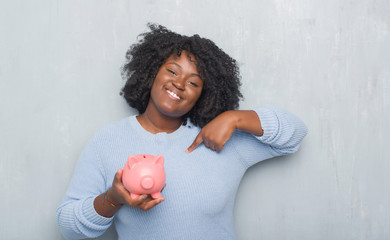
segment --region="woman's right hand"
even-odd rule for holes
[[[149,210],[160,203],[166,199],[163,197],[154,199],[149,195],[146,194],[138,196],[137,198],[131,198],[130,193],[124,186],[122,182],[122,178],[123,170],[119,169],[115,176],[113,181],[112,186],[107,192],[107,197],[109,201],[116,205],[124,204],[141,209],[145,211]]]

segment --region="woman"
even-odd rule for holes
[[[249,167],[262,160],[295,152],[307,131],[304,123],[290,113],[271,107],[264,107],[251,111],[236,110],[241,97],[239,73],[235,61],[209,40],[196,35],[189,37],[174,33],[161,26],[150,25],[151,31],[141,35],[142,39],[127,52],[127,61],[123,68],[123,76],[127,81],[121,93],[129,104],[138,110],[139,114],[108,125],[98,132],[90,141],[81,155],[69,188],[64,199],[57,212],[57,220],[65,237],[70,239],[89,238],[100,236],[114,220],[119,239],[235,239],[232,211],[235,197],[241,178]],[[153,199],[146,194],[133,199],[122,183],[122,169],[129,155],[137,154],[162,154],[165,159],[166,185],[161,198]]]

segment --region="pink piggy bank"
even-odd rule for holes
[[[140,154],[138,155],[131,155],[128,159],[123,170],[122,181],[126,189],[131,193],[131,197],[135,198],[143,194],[150,194],[152,198],[156,199],[161,197],[161,191],[164,186],[165,182],[164,157],[160,155],[155,156],[147,154]]]

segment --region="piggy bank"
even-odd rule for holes
[[[164,186],[165,182],[164,157],[160,155],[155,156],[147,154],[140,154],[138,155],[133,155],[129,156],[128,160],[125,165],[123,170],[122,181],[125,188],[131,193],[131,197],[135,198],[143,194],[150,194],[153,199],[161,197],[161,191]]]

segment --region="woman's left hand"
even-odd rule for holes
[[[238,129],[249,133],[258,136],[262,136],[264,132],[263,131],[260,120],[256,112],[251,110],[231,110],[223,113],[219,115],[207,124],[204,126],[191,145],[186,151],[188,153],[192,152],[197,146],[203,142],[205,146],[215,151],[220,152],[223,148],[225,144],[230,138],[235,130]]]
[[[236,128],[236,118],[234,112],[236,111],[226,111],[215,118],[203,127],[191,145],[186,151],[188,153],[192,152],[197,146],[203,142],[205,146],[215,151],[220,152],[223,148],[225,144],[230,138]]]

